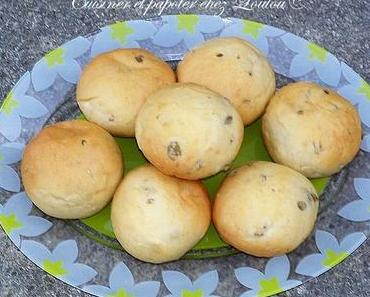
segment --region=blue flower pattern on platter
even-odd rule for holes
[[[238,281],[245,287],[252,289],[241,294],[240,297],[247,297],[256,296],[261,297],[274,295],[302,284],[302,282],[298,280],[288,279],[290,271],[290,263],[287,256],[283,254],[283,256],[271,258],[267,263],[265,269],[265,274],[256,269],[249,267],[244,267],[235,269],[235,274]]]
[[[113,269],[110,274],[109,279],[109,287],[100,285],[90,285],[83,287],[83,290],[91,294],[102,297],[156,297],[159,291],[160,283],[156,281],[151,281],[143,282],[135,284],[133,275],[127,266],[123,262],[119,262]]]
[[[214,16],[208,16],[192,15],[179,15],[163,16],[162,19],[165,24],[160,28],[153,38],[153,43],[162,47],[171,47],[176,45],[183,41],[188,49],[190,49],[200,44],[205,40],[203,33],[209,34],[219,32],[224,26],[224,22],[220,17]]]
[[[319,230],[316,230],[315,237],[316,245],[320,252],[304,257],[299,263],[296,269],[296,273],[307,276],[316,277],[332,268],[344,260],[366,240],[366,236],[360,232],[352,233],[348,235],[339,243],[335,236],[328,232]]]
[[[323,83],[333,87],[337,86],[341,77],[341,68],[339,60],[333,55],[323,48],[313,43],[307,41],[290,33],[287,33],[281,37],[281,39],[287,47],[296,54],[293,58],[291,62],[288,76],[294,78],[299,78],[309,73],[313,70],[315,70],[318,76]]]
[[[21,135],[21,117],[31,119],[39,118],[49,113],[45,106],[33,97],[26,94],[30,86],[30,73],[26,72],[11,91],[7,95],[0,108],[0,134],[4,135],[9,141],[14,141]]]
[[[137,41],[149,39],[157,30],[155,26],[150,22],[137,20],[139,21],[129,21],[117,22],[101,29],[101,32],[95,36],[91,51],[91,56],[94,57],[98,54],[116,49],[123,48],[139,48],[140,46]]]
[[[19,143],[7,143],[0,145],[0,188],[12,192],[20,192],[20,181],[19,177],[17,173],[13,168],[8,165],[17,164],[21,159],[24,145]]]
[[[341,64],[342,73],[344,77],[348,83],[340,88],[337,92],[349,100],[355,105],[357,105],[361,120],[366,126],[370,128],[370,85],[364,80],[356,73],[346,64],[343,61]],[[361,149],[367,152],[370,152],[370,135],[368,134],[364,136],[362,143]]]
[[[32,209],[32,203],[28,197],[24,192],[21,192],[12,196],[4,205],[0,205],[0,224],[5,232],[17,247],[19,247],[21,242],[20,235],[28,237],[33,237],[38,236],[44,233],[50,229],[52,225],[52,223],[45,219],[37,216],[29,215]]]
[[[32,72],[26,72],[13,89],[6,97],[0,110],[0,134],[10,141],[14,141],[20,136],[22,128],[21,117],[29,119],[37,119],[48,114],[47,108],[35,98],[26,94],[32,87],[37,92],[46,90],[53,85],[58,75],[67,82],[74,84],[78,81],[81,71],[78,59],[88,53],[91,45],[91,58],[103,52],[118,48],[133,47],[140,47],[139,42],[150,39],[157,46],[167,48],[183,43],[189,49],[204,41],[209,35],[234,36],[248,40],[267,55],[274,49],[269,49],[269,38],[280,38],[294,56],[287,76],[300,79],[312,71],[317,73],[319,83],[331,86],[357,106],[363,123],[370,128],[370,86],[345,63],[341,63],[331,54],[321,47],[279,29],[248,20],[232,19],[225,20],[215,16],[182,15],[162,16],[162,22],[139,21],[122,21],[105,27],[93,37],[87,38],[79,37],[48,53],[33,68]],[[32,203],[24,192],[11,196],[0,208],[0,223],[7,234],[25,255],[47,272],[71,285],[82,287],[87,291],[98,296],[127,297],[158,296],[160,283],[156,281],[146,281],[135,284],[132,273],[123,262],[118,263],[110,273],[108,286],[98,285],[87,285],[98,273],[87,265],[76,262],[78,255],[77,243],[73,240],[61,241],[52,252],[41,243],[23,238],[38,236],[49,230],[53,224],[43,218],[30,215]],[[298,274],[315,277],[328,270],[342,261],[365,241],[366,237],[363,233],[358,232],[345,236],[340,245],[334,236],[328,232],[317,230],[315,238],[320,253],[310,255],[301,260],[296,269]],[[299,285],[301,281],[288,279],[290,268],[289,260],[286,255],[268,260],[264,273],[250,267],[242,267],[235,270],[236,278],[242,285],[251,289],[240,296],[266,296],[286,290]],[[189,277],[179,271],[163,271],[162,275],[164,283],[170,293],[167,297],[213,297],[219,282],[217,270],[205,273],[192,282]],[[0,187],[8,191],[20,192],[20,178],[10,166],[20,160],[24,144],[19,143],[8,143],[0,145]],[[370,179],[356,178],[355,189],[361,199],[352,202],[343,207],[337,214],[348,220],[359,222],[368,222],[370,212],[369,203]],[[362,146],[363,151],[370,152],[370,135],[364,135]],[[338,87],[342,75],[346,83]]]
[[[363,138],[361,146],[361,149],[367,152],[370,152],[370,134],[366,135]]]
[[[40,91],[45,90],[53,84],[58,74],[66,81],[73,84],[78,82],[81,72],[81,67],[76,59],[84,54],[90,47],[90,41],[83,37],[78,37],[55,49],[46,54],[40,61],[36,63],[32,70],[32,81],[34,88],[37,92]]]
[[[248,20],[232,19],[233,23],[225,28],[221,33],[220,37],[230,37],[228,36],[238,37],[246,40],[250,42],[260,50],[267,57],[269,50],[268,37],[276,37],[281,35],[285,33],[284,31],[273,27],[256,22]]]
[[[218,297],[212,294],[216,289],[218,285],[219,281],[218,272],[214,270],[203,274],[197,278],[193,283],[189,277],[182,273],[177,271],[163,271],[162,273],[163,281],[165,285],[170,292],[171,293],[165,297]]]
[[[339,209],[338,215],[348,220],[356,222],[362,222],[370,220],[370,179],[362,178],[355,178],[354,181],[354,187],[356,192],[361,199],[353,201],[346,205],[340,210]]]
[[[78,248],[75,240],[66,240],[59,243],[51,253],[48,248],[42,244],[38,242],[30,240],[23,240],[21,244],[21,250],[27,257],[44,270],[53,276],[60,279],[73,286],[79,286],[88,282],[94,278],[97,274],[95,270],[87,265],[76,262],[78,255]]]

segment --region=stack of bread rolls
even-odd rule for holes
[[[25,150],[21,168],[25,190],[35,204],[48,215],[65,219],[72,219],[88,217],[99,211],[113,199],[111,217],[114,232],[122,247],[133,256],[147,262],[160,263],[179,259],[205,235],[212,220],[223,240],[241,251],[256,256],[269,257],[291,252],[311,234],[318,213],[319,197],[308,178],[329,176],[339,171],[353,159],[359,150],[361,138],[361,125],[356,109],[347,101],[333,91],[310,82],[292,83],[276,91],[275,74],[268,61],[259,50],[246,41],[238,38],[217,38],[205,42],[187,53],[179,64],[176,73],[160,58],[143,49],[121,49],[99,55],[85,67],[76,90],[77,103],[87,120],[66,121],[46,127],[30,141]],[[242,144],[245,127],[262,116],[262,131],[266,147],[275,163],[257,161],[229,170]],[[133,169],[123,178],[123,156],[113,137],[135,137],[138,145],[150,164]],[[221,171],[229,171],[217,193],[213,207],[201,179],[214,175]]]

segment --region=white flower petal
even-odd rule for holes
[[[108,28],[103,28],[102,31],[95,36],[94,39],[91,49],[91,57],[95,57],[99,54],[110,51],[111,50],[116,49],[121,47],[121,45],[118,41],[114,40],[111,39],[110,34],[110,29]]]
[[[313,254],[303,258],[298,264],[296,269],[295,272],[302,275],[315,277],[323,273],[328,270],[330,269],[326,267],[324,267],[321,263],[325,257],[321,254]]]
[[[181,291],[184,289],[192,290],[193,286],[191,280],[184,274],[180,272],[176,271],[163,271],[162,273],[162,277],[165,285],[170,292],[174,295],[181,294]]]
[[[367,238],[365,234],[361,232],[356,232],[346,236],[341,242],[340,245],[340,249],[350,254],[354,252],[362,243],[364,243]]]
[[[73,286],[79,286],[88,282],[94,278],[97,274],[97,272],[92,268],[84,264],[76,263],[74,264],[69,264],[65,265],[65,267],[68,272],[66,275],[60,277],[60,279]]]
[[[370,179],[364,178],[355,178],[354,181],[354,186],[355,190],[361,199],[366,200],[370,200]]]
[[[77,83],[80,77],[81,73],[81,68],[79,64],[74,60],[66,60],[64,64],[58,67],[58,72],[62,78],[68,82],[73,83],[73,84]]]
[[[362,79],[361,78],[352,68],[342,61],[341,63],[341,67],[342,73],[346,80],[351,84],[358,88],[359,87],[360,87]]]
[[[339,249],[339,244],[337,240],[331,233],[324,231],[320,230],[316,230],[315,237],[316,244],[318,248],[322,254],[325,254],[326,250],[330,249],[336,251],[340,250]]]
[[[204,38],[202,34],[200,32],[196,32],[192,34],[184,34],[184,42],[188,49],[194,48],[195,47],[201,43],[204,42]]]
[[[220,36],[223,37],[238,37],[245,40],[247,35],[242,32],[243,25],[239,22],[228,26],[221,32]]]
[[[23,220],[23,227],[18,231],[21,235],[29,237],[38,236],[44,233],[51,228],[52,224],[52,223],[45,219],[40,217],[33,216],[29,216]]]
[[[264,279],[265,277],[263,273],[256,269],[249,267],[244,267],[240,268],[234,270],[235,274],[238,281],[244,286],[252,289],[259,290],[260,284],[260,280]]]
[[[171,47],[179,43],[180,43],[184,36],[185,35],[181,32],[177,31],[174,26],[171,26],[167,24],[167,25],[162,26],[158,32],[154,35],[153,39],[153,43],[160,46],[165,47]]]
[[[300,77],[305,75],[312,71],[314,67],[313,63],[307,59],[308,58],[304,55],[298,54],[292,59],[290,67],[289,74],[292,77]]]
[[[120,288],[130,288],[134,286],[134,279],[132,274],[128,267],[122,262],[119,262],[112,270],[109,277],[109,285],[112,290],[116,291]]]
[[[10,113],[12,114],[7,115],[2,112],[0,112],[0,133],[6,137],[9,141],[13,141],[17,139],[20,136],[21,132],[21,121],[18,114],[15,112]]]
[[[260,291],[256,290],[249,290],[251,291],[247,291],[240,295],[239,297],[258,297],[258,292]]]
[[[48,109],[40,102],[34,98],[30,96],[24,95],[20,100],[20,105],[17,111],[22,117],[29,118],[38,118],[43,116],[47,114],[48,113]]]
[[[338,90],[338,93],[344,97],[352,103],[353,105],[358,104],[364,100],[363,95],[357,92],[358,88],[353,85],[345,85]]]
[[[343,207],[343,208],[338,211],[338,215],[348,220],[358,222],[363,222],[369,220],[370,220],[370,213],[369,209],[370,207],[370,201],[368,200],[357,200],[349,203]]]
[[[281,39],[287,47],[291,50],[295,52],[303,55],[307,55],[309,51],[307,46],[308,44],[308,42],[302,38],[290,33],[287,33],[281,37]]]
[[[285,31],[271,26],[266,25],[262,28],[261,33],[264,36],[272,37],[276,37],[282,35],[286,33]]]
[[[366,101],[361,102],[359,106],[359,112],[362,123],[363,123],[368,127],[370,127],[370,101],[366,100]]]
[[[58,261],[62,260],[65,263],[72,263],[76,261],[78,256],[78,249],[77,244],[75,240],[66,240],[59,243],[58,244],[54,249],[52,253],[52,258],[54,261]]]
[[[223,28],[224,27],[224,23],[221,17],[217,16],[213,16],[203,15],[199,17],[199,22],[197,26],[197,27],[200,32],[207,33],[213,33],[217,32]]]
[[[264,36],[260,35],[259,34],[258,38],[253,38],[252,36],[248,35],[244,38],[246,39],[256,47],[266,56],[267,56],[269,52],[269,48],[267,40]]]
[[[265,268],[265,277],[269,279],[275,277],[276,277],[282,282],[288,279],[290,270],[290,263],[288,257],[285,255],[282,256],[273,258],[268,261]]]
[[[366,135],[363,140],[361,145],[361,149],[367,152],[370,152],[370,134],[368,135]]]
[[[0,165],[0,188],[2,188],[6,190],[7,191],[15,192],[19,192],[20,188],[20,180],[16,171],[10,167],[6,165]]]
[[[32,240],[23,240],[21,244],[21,250],[28,258],[39,266],[42,267],[43,263],[43,261],[48,260],[51,258],[51,254],[49,250],[42,244]]]
[[[109,295],[113,295],[115,293],[109,288],[104,286],[98,285],[90,285],[82,287],[82,290],[90,294],[95,295],[101,297],[109,297]]]
[[[297,280],[288,280],[284,282],[283,282],[280,284],[282,288],[285,291],[289,290],[302,284],[302,282]]]
[[[3,210],[5,214],[9,214],[13,212],[17,215],[20,216],[25,216],[29,214],[31,212],[32,208],[32,203],[30,199],[28,197],[25,192],[20,192],[22,193],[18,193],[11,196],[4,206],[4,210]]]
[[[207,296],[214,292],[216,290],[219,280],[218,272],[215,270],[202,274],[198,279],[194,281],[193,286],[195,290],[197,289],[201,289],[204,291],[204,295]]]
[[[16,163],[20,161],[22,157],[22,149],[20,149],[13,147],[8,146],[5,144],[1,145],[0,146],[0,163],[8,165]]]
[[[69,41],[61,46],[61,48],[65,49],[65,53],[64,58],[69,59],[76,58],[81,56],[90,48],[91,42],[87,39],[83,37],[79,36],[78,37],[74,39]]]
[[[43,57],[40,61],[35,64],[32,70],[31,75],[32,81],[34,88],[37,92],[44,90],[50,87],[54,82],[56,78],[57,74],[56,67],[49,68],[44,58]]]
[[[16,246],[17,247],[19,248],[21,243],[21,241],[20,236],[17,229],[11,232],[9,233],[11,234],[7,234],[8,236],[11,240]]]
[[[128,36],[128,41],[144,40],[149,38],[155,34],[157,30],[155,26],[150,22],[142,20],[136,20],[132,21],[127,21],[127,23],[134,31],[134,33]]]
[[[28,90],[30,85],[30,73],[28,70],[19,80],[14,87],[12,91],[13,92],[13,96],[16,97],[24,95]]]
[[[324,63],[317,62],[316,65],[316,71],[319,77],[325,84],[336,87],[338,84],[341,76],[341,72],[340,63],[338,59],[330,53],[327,53],[326,58],[326,62]]]
[[[156,297],[158,294],[160,287],[160,283],[156,281],[148,281],[146,282],[142,282],[138,284],[136,284],[132,290],[130,292],[133,296],[148,297]]]

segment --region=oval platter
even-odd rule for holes
[[[269,296],[291,289],[329,270],[344,260],[363,243],[370,234],[370,85],[346,64],[321,47],[285,31],[250,20],[203,15],[169,15],[149,20],[120,21],[102,28],[88,36],[75,38],[48,53],[23,75],[3,101],[0,110],[0,224],[10,239],[29,259],[48,273],[70,285],[97,296],[124,297],[168,296],[185,297],[234,296]],[[55,219],[45,215],[35,207],[24,192],[19,173],[19,166],[25,144],[47,124],[82,116],[75,102],[75,88],[83,68],[96,55],[113,49],[139,47],[150,50],[175,67],[188,50],[208,39],[220,36],[236,36],[250,41],[266,55],[276,72],[278,88],[291,81],[310,80],[333,89],[352,102],[358,109],[363,126],[363,138],[361,150],[353,162],[336,175],[326,179],[313,180],[314,185],[321,194],[320,212],[315,229],[310,237],[296,250],[289,254],[269,259],[257,258],[237,252],[222,241],[212,225],[205,237],[179,261],[158,265],[144,263],[135,259],[120,249],[112,231],[110,220],[110,205],[89,219],[68,221]],[[245,138],[240,152],[232,166],[238,166],[249,160],[270,160],[262,141],[259,120],[245,129]],[[126,172],[146,162],[133,139],[116,139],[124,155]],[[221,173],[204,181],[212,198],[225,173]]]

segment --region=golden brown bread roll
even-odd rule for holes
[[[213,211],[213,221],[218,232],[223,239],[236,248],[248,254],[261,257],[271,257],[284,254],[293,250],[307,238],[313,229],[317,215],[319,203],[315,189],[309,180],[299,173],[285,166],[269,162],[253,162],[234,170],[226,177],[217,193]]]
[[[123,165],[121,152],[113,137],[107,132],[95,124],[81,120],[72,120],[58,123],[45,128],[26,146],[21,166],[22,180],[27,193],[36,206],[48,215],[59,218],[72,219],[88,217],[102,209],[111,199],[123,175]]]
[[[230,100],[242,117],[243,121],[246,125],[251,123],[261,116],[268,102],[275,90],[275,74],[267,60],[260,51],[247,41],[233,37],[220,38],[212,39],[203,43],[186,54],[178,66],[177,73],[179,82],[191,82],[206,86],[212,90],[221,94]]]

